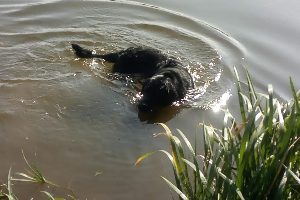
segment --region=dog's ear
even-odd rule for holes
[[[170,90],[167,84],[162,84],[164,85],[160,85],[162,86],[158,89],[166,91],[169,96]]]
[[[169,78],[165,78],[163,81],[161,86],[160,89],[163,90],[167,91],[168,96],[170,93],[170,91],[173,86],[172,80]]]
[[[157,64],[157,68],[159,69],[166,65],[166,61],[162,61]]]
[[[155,80],[161,78],[165,77],[164,76],[163,74],[157,74],[159,75],[154,75],[154,76],[149,79],[151,80]]]

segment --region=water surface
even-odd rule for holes
[[[0,54],[1,58],[0,71],[0,170],[0,180],[5,181],[10,166],[13,165],[12,172],[24,172],[25,163],[21,152],[22,148],[30,163],[36,162],[34,156],[36,151],[39,165],[46,178],[59,185],[73,190],[76,198],[83,199],[168,199],[177,198],[159,176],[163,175],[173,181],[171,166],[164,154],[157,153],[135,166],[135,162],[141,155],[159,149],[169,149],[167,139],[162,136],[153,139],[153,134],[164,130],[153,122],[165,122],[175,133],[175,128],[181,129],[190,140],[194,139],[197,123],[204,121],[217,124],[223,113],[214,113],[211,108],[218,104],[224,104],[235,113],[239,112],[237,104],[233,73],[233,65],[237,66],[243,80],[244,66],[248,67],[257,90],[266,92],[268,83],[273,83],[278,99],[287,100],[291,98],[288,79],[290,74],[294,77],[295,85],[299,89],[300,83],[297,79],[299,60],[297,56],[299,51],[298,38],[300,31],[297,1],[286,4],[277,0],[270,4],[256,1],[231,3],[198,1],[158,1],[154,0],[128,1],[2,1],[0,7]],[[98,53],[105,53],[122,50],[131,46],[143,46],[155,48],[178,58],[193,75],[197,88],[181,103],[144,115],[139,114],[136,107],[139,98],[138,94],[142,86],[138,77],[111,73],[112,64],[95,59],[79,59],[73,53],[70,43],[78,43]],[[18,183],[13,188],[19,199],[48,199],[38,191],[47,190],[56,197],[65,197],[73,192],[67,189]],[[104,172],[96,177],[95,172]]]

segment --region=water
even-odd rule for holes
[[[299,4],[296,0],[288,3],[276,1],[262,3],[258,1],[244,2],[178,1],[160,1],[154,0],[126,1],[2,1],[0,7],[0,54],[1,58],[0,71],[0,170],[0,180],[5,181],[10,165],[13,172],[24,172],[25,163],[21,152],[22,148],[30,163],[36,162],[34,156],[36,151],[39,165],[46,178],[59,185],[74,190],[74,195],[69,189],[18,183],[12,187],[19,199],[48,199],[38,191],[45,190],[57,197],[66,197],[66,194],[72,194],[81,199],[168,199],[177,198],[159,176],[163,175],[173,181],[171,166],[164,154],[156,153],[136,166],[133,165],[141,155],[159,149],[169,150],[168,141],[164,136],[153,138],[153,134],[163,131],[162,127],[152,123],[165,122],[175,133],[175,128],[179,128],[193,141],[197,123],[204,121],[219,125],[222,113],[215,113],[211,108],[219,104],[225,104],[235,114],[239,112],[236,97],[232,66],[236,66],[243,80],[245,80],[244,67],[248,67],[256,90],[266,92],[268,83],[273,84],[277,97],[283,100],[288,100],[292,97],[288,78],[292,74],[296,88],[300,89],[300,83],[297,79],[299,60],[297,56],[300,49],[298,39],[300,28]],[[99,60],[76,58],[71,49],[70,43],[78,43],[99,53],[106,53],[121,50],[131,46],[144,46],[156,48],[178,58],[191,72],[198,88],[189,94],[186,100],[175,106],[168,107],[147,115],[139,114],[137,110],[138,94],[142,86],[140,80],[134,76],[123,76],[111,73],[111,64]],[[95,172],[104,172],[96,177]]]

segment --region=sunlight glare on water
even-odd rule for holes
[[[211,104],[212,109],[215,113],[219,112],[220,108],[221,108],[226,105],[226,103],[230,97],[231,95],[230,91],[228,91],[224,93],[218,101],[212,102],[212,106]]]

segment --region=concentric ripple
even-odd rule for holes
[[[243,49],[239,43],[218,29],[198,20],[161,8],[129,1],[80,1],[72,4],[71,10],[72,16],[64,12],[69,3],[64,1],[12,6],[3,13],[4,25],[7,20],[6,29],[0,29],[0,38],[3,42],[1,54],[3,58],[1,72],[1,85],[11,87],[21,81],[26,81],[25,85],[38,80],[40,89],[49,86],[49,81],[59,80],[77,74],[73,72],[74,66],[79,67],[100,78],[99,84],[105,84],[110,85],[112,90],[122,93],[129,97],[129,101],[134,104],[139,100],[139,93],[142,83],[136,76],[126,76],[111,73],[111,64],[99,60],[75,58],[70,47],[70,43],[78,43],[99,53],[105,53],[122,50],[131,46],[145,46],[159,49],[180,60],[192,75],[196,85],[196,89],[190,91],[185,100],[174,105],[180,105],[198,107],[209,107],[228,92],[231,82],[231,74],[229,69],[231,64],[230,57],[240,56]],[[75,88],[77,83],[69,81],[63,85],[70,88]],[[91,77],[87,74],[83,74],[83,80]],[[18,19],[12,23],[10,18]],[[55,11],[56,15],[49,15]],[[121,80],[120,83],[114,80]]]

